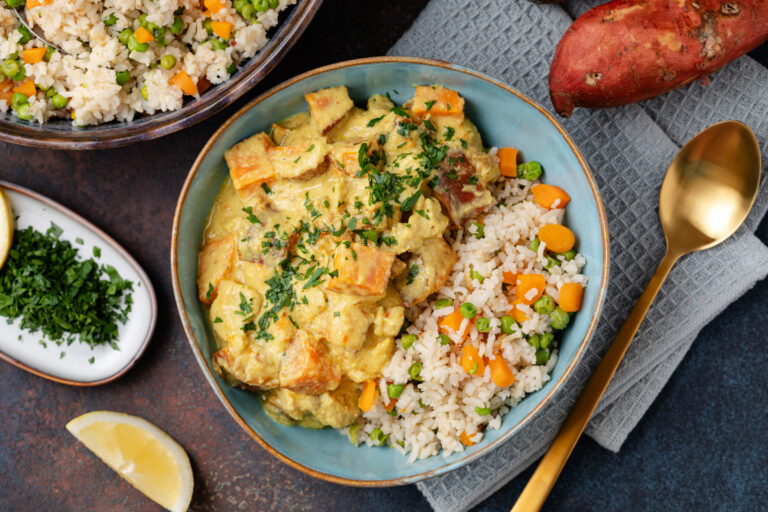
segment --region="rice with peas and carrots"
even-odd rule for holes
[[[198,97],[207,87],[227,81],[242,62],[251,57],[267,43],[267,31],[277,25],[279,13],[297,0],[26,0],[26,14],[30,25],[42,27],[47,40],[61,49],[63,53],[48,48],[21,25],[10,8],[0,8],[0,109],[26,121],[45,122],[53,117],[70,118],[75,125],[90,125],[113,121],[130,121],[139,115],[180,109],[185,97]],[[4,0],[7,7],[24,6],[24,0]]]
[[[568,198],[553,187],[518,178],[502,179],[488,186],[498,203],[449,240],[459,256],[450,276],[433,300],[409,308],[407,318],[411,324],[397,342],[395,354],[385,368],[375,390],[364,389],[363,394],[376,397],[372,405],[355,425],[343,430],[355,442],[376,446],[387,444],[409,456],[409,462],[442,452],[446,456],[482,440],[484,430],[500,428],[503,416],[527,394],[540,389],[549,379],[549,374],[557,362],[558,331],[567,325],[570,313],[580,308],[582,291],[588,278],[580,272],[586,260],[572,248],[574,241],[570,231],[560,227]]]

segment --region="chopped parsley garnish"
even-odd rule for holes
[[[420,268],[416,265],[412,265],[408,271],[406,284],[408,285],[412,284],[419,273]]]
[[[430,101],[425,101],[426,111],[428,111],[433,107],[436,102],[435,100],[428,100]]]
[[[270,189],[266,183],[262,183],[261,186],[265,193],[269,195],[270,194],[272,194],[272,190]]]
[[[377,123],[382,120],[384,116],[379,116],[381,117],[374,118],[370,120],[367,124],[367,127],[372,127]]]
[[[406,117],[410,117],[410,115],[408,111],[402,107],[400,106],[396,106],[391,109],[392,112],[399,116]]]
[[[436,132],[437,130],[433,123],[428,120],[425,119],[424,122],[423,121],[425,127],[430,130]]]
[[[261,224],[261,222],[259,218],[254,214],[253,213],[253,207],[249,206],[242,209],[247,215],[247,219],[250,223],[257,224]]]
[[[303,287],[304,290],[321,284],[325,281],[321,279],[329,270],[327,267],[311,267],[307,272],[306,276],[307,280]]]
[[[454,135],[455,133],[455,129],[449,126],[447,128],[446,126],[444,133],[443,132],[443,137],[446,141],[450,141]]]

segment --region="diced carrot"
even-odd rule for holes
[[[360,409],[365,412],[369,411],[375,402],[378,395],[378,387],[376,381],[373,379],[368,379],[363,384],[363,388],[358,403]]]
[[[518,150],[514,148],[504,147],[498,150],[497,156],[499,160],[499,166],[502,177],[503,176],[515,178],[517,175],[517,166]]]
[[[26,7],[27,9],[31,9],[38,6],[43,5],[43,2],[40,0],[26,0]]]
[[[224,3],[220,0],[204,0],[203,2],[206,9],[212,13],[216,13],[224,7]],[[215,33],[215,28],[214,31]]]
[[[389,401],[388,402],[384,402],[383,405],[384,409],[388,412],[391,412],[394,408],[397,401],[397,399],[389,397],[387,397]]]
[[[211,21],[211,27],[214,33],[223,39],[227,40],[231,37],[232,27],[232,23],[224,21]]]
[[[487,361],[490,368],[492,380],[498,387],[506,387],[515,382],[515,378],[510,368],[500,354],[496,354],[495,358]]]
[[[475,443],[471,440],[469,435],[465,432],[463,432],[459,435],[461,443],[468,447],[472,447]]]
[[[197,88],[195,84],[186,72],[182,69],[177,72],[169,81],[170,84],[179,87],[185,94],[193,96],[197,94]]]
[[[521,274],[517,276],[517,284],[515,290],[515,298],[526,304],[531,305],[543,295],[546,284],[545,276],[538,274]],[[535,293],[531,291],[535,289]]]
[[[136,39],[139,43],[148,43],[154,41],[154,37],[152,33],[144,27],[141,26],[133,32]]]
[[[460,332],[460,327],[464,318],[461,314],[459,308],[455,308],[454,312],[445,317],[442,318],[438,323],[439,328],[443,333],[459,333],[464,340],[469,332],[469,323],[463,332]],[[448,332],[448,329],[452,330]]]
[[[566,283],[561,286],[559,297],[559,305],[562,310],[566,312],[576,312],[581,308],[583,296],[583,287],[577,283]]]
[[[575,237],[572,231],[568,228],[559,224],[548,224],[539,228],[538,238],[545,243],[548,250],[558,253],[568,252],[575,245]]]
[[[482,376],[485,368],[485,363],[483,359],[479,354],[477,349],[473,346],[467,344],[462,347],[461,360],[461,366],[466,372],[472,375]]]
[[[508,271],[504,271],[502,275],[503,275],[503,283],[509,285],[515,285],[517,281],[517,274]]]
[[[512,301],[511,306],[512,308],[508,311],[508,315],[514,318],[516,322],[521,323],[525,322],[528,318],[525,313],[525,312],[518,308],[519,305],[524,304],[524,302],[518,299]]]
[[[38,48],[34,48],[26,49],[22,51],[22,58],[24,62],[30,64],[34,64],[42,61],[44,56],[46,52],[46,48],[42,47]]]
[[[563,208],[570,202],[570,196],[561,188],[553,185],[543,184],[538,184],[531,187],[531,191],[536,202],[543,207],[551,209],[556,208]]]
[[[456,91],[439,86],[418,86],[414,96],[412,109],[415,114],[422,116],[428,113],[434,115],[443,115],[462,116],[464,108],[464,100]]]
[[[36,88],[32,79],[28,78],[12,89],[14,93],[21,93],[29,97],[35,96],[36,92]]]

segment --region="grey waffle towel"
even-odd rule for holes
[[[545,451],[600,358],[651,277],[665,250],[664,239],[657,213],[658,191],[666,168],[682,144],[706,126],[722,120],[738,119],[754,129],[765,155],[768,149],[768,70],[746,56],[716,74],[707,88],[698,83],[642,104],[601,111],[577,110],[572,119],[563,122],[590,165],[605,201],[611,237],[611,279],[602,319],[586,354],[560,394],[510,441],[477,461],[447,475],[420,483],[419,487],[436,511],[464,511],[481,502],[536,460]],[[670,377],[701,329],[725,308],[768,273],[768,249],[753,234],[768,205],[765,180],[749,221],[729,240],[719,247],[683,258],[673,270],[587,428],[586,433],[607,449],[617,451]],[[505,82],[549,108],[547,76],[554,49],[575,15],[591,6],[581,1],[569,4],[569,12],[556,5],[535,5],[525,1],[493,0],[432,0],[411,28],[390,50],[390,54],[442,59],[482,71]]]

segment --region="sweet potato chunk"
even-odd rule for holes
[[[470,219],[476,216],[488,207],[493,204],[494,200],[491,194],[481,183],[474,168],[462,151],[450,151],[442,162],[440,168],[436,170],[436,176],[440,179],[434,187],[434,193],[444,206],[453,224],[461,227]]]
[[[365,296],[371,296],[380,295],[385,293],[395,255],[391,252],[367,246],[357,243],[352,243],[348,248],[343,244],[338,247],[334,255],[334,267],[338,272],[338,276],[328,282],[327,289],[342,293]]]
[[[309,105],[310,114],[320,132],[324,134],[348,113],[354,105],[348,94],[348,89],[344,86],[331,87],[333,88],[322,89],[308,94],[304,97]]]
[[[412,111],[419,116],[423,116],[428,113],[435,116],[442,115],[459,116],[463,117],[464,105],[464,100],[456,91],[440,86],[435,85],[431,86],[421,86],[417,87],[413,100]]]
[[[298,330],[289,345],[280,364],[279,375],[280,386],[295,392],[305,393],[315,395],[335,389],[341,381],[341,374],[334,366],[333,362],[324,343],[312,336],[306,330]]]
[[[323,139],[318,138],[304,143],[288,146],[275,146],[269,149],[268,156],[277,178],[296,180],[308,180],[325,172],[328,167],[327,154],[328,150],[327,145]]]
[[[225,152],[225,160],[229,168],[233,183],[241,200],[245,201],[263,183],[274,179],[275,172],[268,156],[268,151],[272,144],[270,137],[262,132],[246,139],[233,146]]]
[[[199,298],[202,303],[208,305],[216,298],[217,290],[219,284],[229,273],[237,260],[237,244],[234,236],[228,236],[218,240],[211,242],[204,247],[199,254],[198,269],[198,288]]]
[[[349,176],[356,176],[361,169],[359,161],[359,154],[362,143],[366,143],[367,153],[369,157],[375,152],[379,150],[377,142],[364,142],[359,144],[340,143],[332,144],[329,150],[329,155],[331,162],[340,172]]]
[[[395,280],[395,285],[406,306],[410,306],[424,300],[430,295],[440,289],[450,274],[453,266],[457,260],[457,256],[454,250],[441,238],[432,238],[424,241],[423,245],[414,251],[411,256],[406,262],[407,270]]]

